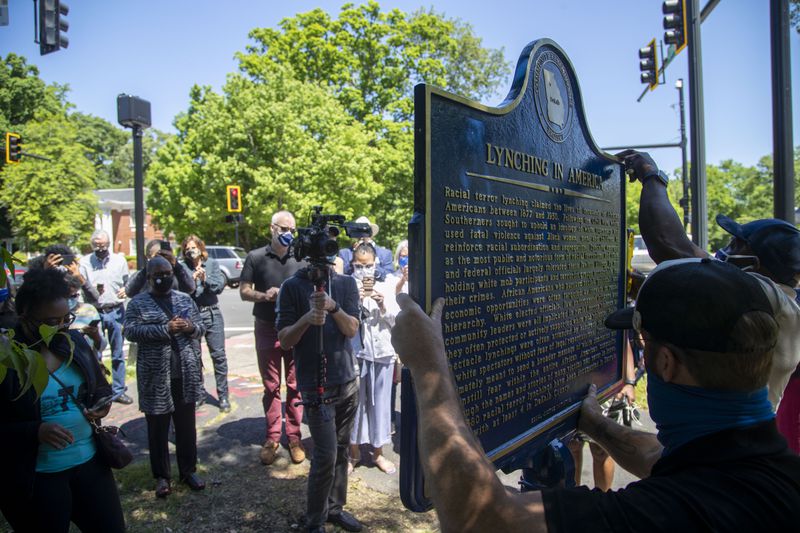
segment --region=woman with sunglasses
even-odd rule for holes
[[[40,356],[51,378],[39,399],[31,387],[21,398],[22,378],[11,368],[0,385],[0,452],[3,481],[0,485],[0,508],[14,531],[68,532],[71,521],[82,531],[124,532],[125,525],[115,481],[111,471],[97,453],[91,421],[107,416],[112,392],[90,347],[80,331],[67,329],[74,319],[69,307],[70,289],[63,273],[53,269],[27,271],[17,294],[16,303],[19,319],[13,337]]]

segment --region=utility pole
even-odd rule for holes
[[[788,0],[771,0],[770,7],[773,121],[773,165],[774,217],[795,224],[793,146],[790,53],[789,33],[790,29]]]
[[[693,242],[703,250],[707,249],[708,243],[706,192],[706,174],[705,141],[701,40],[701,23],[699,5],[699,0],[686,0],[687,10],[688,49],[689,55],[689,85],[691,141],[691,216],[692,222],[691,229]]]
[[[684,213],[683,221],[685,231],[691,222],[691,213],[689,201],[689,181],[687,155],[687,142],[686,133],[683,79],[676,80],[675,86],[679,93],[680,131],[680,145],[682,157],[682,185],[683,195],[680,201],[680,205],[683,209]]]

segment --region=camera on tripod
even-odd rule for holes
[[[337,256],[339,249],[337,238],[343,228],[348,237],[356,239],[372,236],[372,230],[369,224],[365,223],[345,222],[344,215],[330,214],[322,214],[322,206],[314,206],[310,219],[309,227],[298,228],[298,237],[292,242],[293,255],[297,261],[305,260],[313,266],[318,267],[329,265],[333,262],[327,258]]]

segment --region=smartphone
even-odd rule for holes
[[[100,283],[99,282],[96,286],[96,287],[98,294],[103,294],[104,292],[104,284]]]
[[[169,242],[170,241],[161,240],[160,243],[160,249],[172,252],[172,248]]]
[[[63,254],[62,257],[61,265],[63,266],[67,266],[72,264],[75,260],[75,255],[73,254]]]
[[[96,320],[92,320],[88,325],[88,326],[93,327],[97,327],[101,321],[101,319],[94,319]]]
[[[365,297],[371,297],[373,292],[374,284],[374,278],[370,277],[363,278],[363,283],[364,293]]]
[[[120,392],[99,399],[94,405],[89,408],[90,411],[95,411],[103,408],[110,404],[115,400],[120,397],[124,394],[124,392]]]

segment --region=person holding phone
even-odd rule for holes
[[[366,445],[371,456],[371,463],[387,474],[395,474],[396,466],[383,455],[381,447],[391,441],[391,397],[394,367],[397,356],[391,342],[391,332],[398,309],[395,300],[395,283],[391,280],[375,282],[376,251],[369,243],[360,243],[353,253],[352,270],[359,289],[361,320],[357,335],[352,340],[353,350],[358,361],[360,378],[358,406],[352,431],[349,470],[354,469],[361,461],[361,446]]]
[[[72,521],[81,531],[123,532],[125,525],[116,483],[110,468],[97,453],[90,420],[100,420],[109,412],[112,391],[92,350],[79,331],[67,329],[74,318],[68,303],[71,291],[63,273],[53,269],[34,269],[27,272],[15,298],[20,319],[13,336],[39,355],[51,377],[39,398],[32,387],[20,397],[21,378],[12,368],[0,383],[0,465],[4,479],[0,486],[0,509],[13,530],[18,532],[67,531]]]
[[[107,347],[108,343],[101,329],[102,319],[98,311],[93,305],[80,302],[80,296],[81,280],[70,274],[66,274],[65,278],[69,287],[70,291],[68,302],[71,311],[74,315],[75,319],[70,326],[71,329],[80,331],[84,336],[87,342],[92,349],[98,361],[102,361],[102,352]]]
[[[219,411],[229,412],[231,408],[228,392],[228,382],[227,378],[228,368],[225,346],[224,318],[218,304],[219,300],[218,296],[225,287],[225,279],[215,259],[209,257],[202,239],[195,235],[189,235],[184,240],[181,247],[183,259],[182,263],[192,274],[196,287],[191,296],[198,308],[205,328],[205,338],[213,364],[216,385]]]
[[[157,255],[148,262],[146,269],[150,290],[136,295],[129,303],[124,325],[124,335],[130,341],[138,343],[139,351],[137,359],[137,386],[140,410],[144,413],[147,425],[151,469],[156,482],[155,496],[161,498],[171,494],[171,471],[168,446],[170,421],[174,427],[179,478],[193,490],[203,490],[206,483],[196,475],[197,455],[195,416],[195,404],[204,393],[198,341],[205,333],[199,310],[189,295],[173,289],[174,268],[166,258]]]

